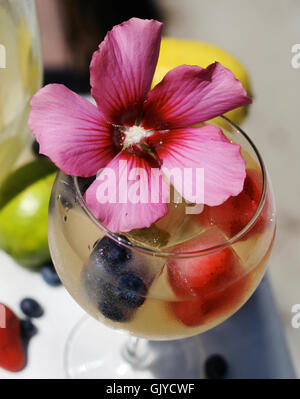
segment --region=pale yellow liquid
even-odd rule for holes
[[[32,96],[40,86],[41,80],[41,70],[39,53],[37,47],[37,37],[33,38],[33,36],[26,21],[13,14],[13,10],[0,5],[0,43],[5,49],[5,64],[6,68],[0,68],[0,184],[12,168],[24,148],[29,142],[31,137],[28,126],[29,102]],[[35,44],[35,52],[33,48]]]
[[[52,258],[65,287],[80,305],[95,318],[113,328],[126,330],[137,336],[160,340],[181,338],[194,335],[207,330],[220,323],[231,315],[246,302],[256,288],[262,278],[266,268],[274,236],[275,226],[271,216],[263,231],[254,231],[232,246],[235,255],[239,260],[241,267],[241,273],[237,280],[231,283],[243,282],[242,292],[234,303],[211,318],[192,326],[186,325],[177,317],[173,310],[173,304],[185,300],[177,295],[170,284],[167,267],[168,260],[164,257],[141,254],[137,252],[133,254],[136,264],[142,264],[149,274],[151,282],[145,302],[135,312],[133,317],[128,322],[114,322],[103,316],[99,310],[97,302],[92,299],[93,293],[87,291],[83,281],[84,272],[89,263],[89,258],[95,242],[104,236],[99,229],[87,216],[72,198],[73,194],[69,192],[69,197],[64,196],[64,187],[68,187],[73,182],[69,181],[61,182],[56,189],[58,194],[53,200],[50,208],[48,225],[49,231],[49,240]],[[200,243],[208,230],[195,222],[193,217],[182,212],[182,205],[172,208],[169,215],[159,221],[153,231],[152,235],[142,230],[127,234],[131,240],[150,248],[166,250],[177,243],[189,240],[196,237]],[[250,168],[259,167],[248,154],[244,154]],[[169,234],[168,242],[160,234],[157,226],[163,227]],[[222,233],[225,241],[226,235],[218,230],[216,226],[212,226],[218,238]],[[66,202],[71,203],[71,207],[66,206]]]

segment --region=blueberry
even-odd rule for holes
[[[105,301],[99,303],[98,307],[103,316],[113,321],[120,322],[124,322],[129,320],[131,315],[130,313],[126,311],[116,304],[110,301]]]
[[[142,305],[145,300],[145,296],[147,292],[147,289],[142,279],[137,275],[133,273],[124,273],[117,279],[116,284],[113,290],[113,294],[117,301],[122,304],[130,308],[136,308]]]
[[[42,308],[39,303],[35,300],[31,298],[26,298],[22,300],[20,304],[21,309],[25,315],[29,317],[38,318],[42,316],[44,312]]]
[[[132,315],[133,311],[127,307],[123,306],[117,299],[114,292],[115,286],[108,282],[102,278],[94,278],[90,275],[86,275],[88,279],[92,277],[94,281],[88,280],[85,282],[89,284],[89,297],[92,301],[96,303],[98,308],[103,316],[113,321],[122,322],[129,321]]]
[[[21,335],[23,339],[27,340],[34,336],[37,332],[37,329],[29,318],[27,318],[25,319],[20,321],[20,323]]]
[[[205,365],[205,370],[206,378],[211,379],[222,379],[226,375],[228,367],[228,365],[226,361],[223,356],[217,354],[213,355],[212,355],[206,360]]]
[[[59,277],[52,263],[50,264],[44,265],[41,270],[41,273],[43,278],[45,282],[51,286],[57,286],[61,285],[61,282]]]
[[[127,263],[131,258],[131,251],[127,248],[111,239],[106,236],[95,243],[93,251],[91,255],[91,261],[94,265],[102,267],[108,272],[113,273],[118,273],[122,271],[127,264]]]
[[[129,320],[134,314],[134,310],[144,303],[147,290],[146,285],[140,276],[133,272],[135,265],[133,262],[131,250],[105,236],[100,240],[95,243],[88,264],[83,268],[82,275],[82,283],[89,300],[95,304],[103,315],[113,321],[123,322]]]

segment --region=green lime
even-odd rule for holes
[[[0,190],[0,247],[8,253],[17,261],[21,264],[28,267],[37,267],[50,259],[48,244],[47,229],[47,218],[49,201],[51,193],[51,189],[55,178],[55,166],[47,159],[40,158],[24,166],[13,173],[6,180]]]

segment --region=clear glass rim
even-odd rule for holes
[[[114,233],[105,227],[93,214],[88,207],[79,188],[78,179],[76,176],[72,176],[74,184],[81,208],[96,226],[110,238],[122,245],[128,248],[150,255],[158,257],[186,258],[190,258],[207,255],[218,251],[232,245],[236,242],[249,231],[260,215],[265,201],[267,183],[265,166],[262,158],[258,150],[251,139],[248,136],[239,126],[223,115],[219,116],[240,133],[248,142],[254,151],[258,159],[262,174],[263,186],[259,204],[254,214],[249,222],[236,234],[223,242],[210,247],[199,250],[179,253],[172,251],[156,250],[135,244],[123,238],[123,234]]]

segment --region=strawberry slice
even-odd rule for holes
[[[0,367],[1,367],[7,370],[15,372],[21,370],[25,365],[26,360],[21,337],[20,328],[20,322],[17,316],[13,312],[13,311],[4,304],[0,304]]]
[[[249,222],[255,213],[260,201],[263,185],[262,176],[256,169],[247,169],[246,174],[243,191],[238,195],[234,197],[231,197],[221,205],[213,207],[205,206],[203,212],[195,217],[203,226],[216,225],[224,232],[229,239],[242,230]],[[264,208],[253,229],[257,232],[261,232],[265,227],[267,223],[269,206],[268,201],[266,201]]]
[[[249,279],[248,274],[226,288],[222,291],[199,297],[192,300],[189,300],[171,303],[171,307],[176,317],[184,324],[191,327],[198,326],[218,317],[225,316],[236,309],[243,300],[244,295],[247,291]]]
[[[237,258],[231,248],[227,248],[219,252],[212,254],[189,259],[173,259],[168,263],[169,280],[173,289],[177,295],[185,297],[190,297],[209,294],[213,291],[221,290],[225,286],[229,284],[233,279],[238,278],[239,266]]]
[[[240,273],[240,265],[239,260],[232,248],[228,247],[220,251],[206,255],[200,256],[196,256],[192,258],[171,258],[168,263],[168,273],[170,284],[177,295],[185,297],[193,297],[201,295],[206,295],[212,292],[221,290],[233,280],[238,278]],[[177,246],[172,251],[179,253],[197,251],[211,247],[217,243],[221,243],[226,240],[223,234],[215,227],[208,230],[200,236],[194,239]]]
[[[228,311],[236,305],[245,291],[246,285],[244,278],[240,279],[243,270],[238,258],[232,248],[228,247],[220,251],[210,254],[187,259],[173,258],[168,261],[168,276],[170,284],[175,292],[182,300],[178,302],[174,302],[170,304],[177,318],[181,320],[185,325],[192,326],[198,325],[203,323],[207,320]],[[176,247],[176,252],[193,251],[211,245],[216,242],[221,242],[221,238],[225,237],[215,228],[208,231],[202,236],[194,240]]]

